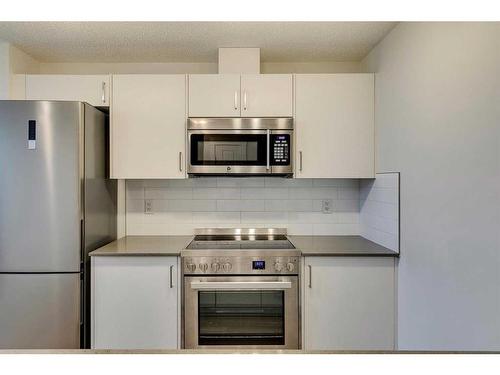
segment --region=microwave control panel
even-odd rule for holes
[[[271,142],[270,146],[271,150],[271,165],[290,165],[290,148],[291,150],[290,141],[290,134],[271,134],[270,142]]]

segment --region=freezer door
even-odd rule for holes
[[[83,172],[82,152],[83,126],[81,121],[83,104],[75,102],[22,101],[0,101],[0,272],[80,272],[80,262],[81,176]]]
[[[0,274],[0,349],[68,349],[80,347],[80,312],[80,274]]]

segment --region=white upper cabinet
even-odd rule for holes
[[[186,94],[186,75],[153,75],[131,74],[131,75],[113,75],[113,96],[111,110],[111,177],[123,179],[130,178],[185,178],[185,154]]]
[[[83,101],[95,106],[107,107],[110,103],[110,75],[26,75],[26,100],[50,100],[73,101]]]
[[[374,74],[296,74],[295,79],[295,118],[296,150],[295,177],[302,178],[374,178]]]
[[[241,76],[241,117],[293,117],[293,82],[292,75],[288,74],[246,74]]]
[[[288,74],[246,74],[242,75],[232,74],[201,74],[189,76],[189,117],[291,117],[293,113],[293,76]]]
[[[234,74],[202,74],[198,75],[189,75],[189,117],[240,117],[240,75]]]

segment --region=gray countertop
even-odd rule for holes
[[[394,256],[399,256],[398,253],[375,243],[360,236],[297,236],[291,235],[289,238],[296,248],[301,250],[303,256]]]
[[[289,238],[296,248],[300,250],[304,256],[399,256],[399,254],[364,238],[360,236],[297,236],[291,235]],[[194,236],[126,236],[100,248],[90,253],[91,256],[144,255],[178,256],[183,249],[189,244]]]
[[[178,256],[181,250],[185,248],[193,238],[193,236],[126,236],[110,243],[90,253],[89,256],[95,256],[140,255],[153,255]]]

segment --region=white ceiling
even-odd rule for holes
[[[0,22],[0,38],[11,43],[41,62],[217,62],[217,47],[261,47],[261,60],[265,62],[296,62],[359,61],[395,26],[395,22]]]

